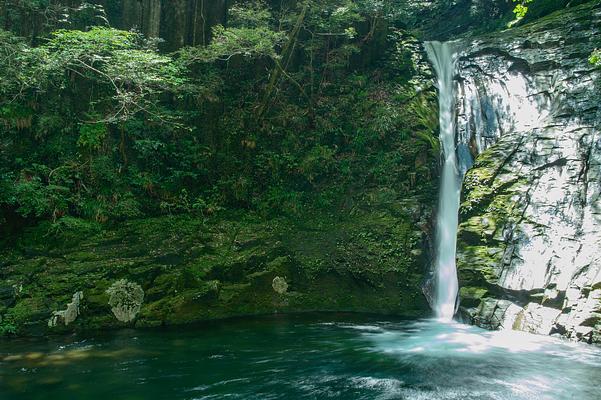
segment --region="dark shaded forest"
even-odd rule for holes
[[[272,8],[261,2],[234,3],[228,11],[227,25],[213,25],[208,45],[186,46],[173,52],[159,51],[166,43],[138,32],[114,29],[104,7],[85,3],[67,6],[53,2],[15,1],[0,15],[0,61],[1,179],[0,203],[3,240],[11,240],[20,229],[43,222],[49,233],[151,215],[190,213],[201,217],[232,209],[252,210],[267,216],[275,214],[300,215],[304,209],[340,207],[351,209],[362,191],[381,184],[410,192],[418,181],[429,181],[432,171],[431,154],[438,154],[432,86],[413,82],[419,62],[412,58],[415,45],[394,5],[380,7],[369,2],[335,1],[324,4],[305,2]],[[20,37],[10,29],[29,24],[36,25],[29,37]]]

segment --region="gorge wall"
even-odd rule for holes
[[[560,334],[574,339],[592,342],[601,342],[601,144],[599,98],[599,72],[587,61],[591,51],[599,46],[597,38],[601,24],[601,5],[599,1],[592,2],[556,13],[525,26],[478,38],[465,50],[458,64],[457,134],[469,141],[472,153],[479,154],[474,165],[465,178],[458,236],[458,266],[462,315],[471,322],[486,328],[508,328],[543,334]]]
[[[53,243],[42,227],[29,229],[16,247],[0,252],[0,332],[27,335],[113,327],[168,325],[249,314],[327,310],[389,313],[417,317],[429,314],[421,288],[429,260],[438,155],[412,135],[416,132],[437,130],[430,72],[417,39],[395,43],[412,65],[406,77],[410,88],[398,87],[382,70],[384,65],[400,66],[391,49],[365,74],[365,81],[375,80],[379,83],[360,91],[361,98],[386,106],[385,119],[401,118],[409,133],[404,139],[395,128],[392,143],[382,150],[376,147],[361,158],[375,160],[372,176],[353,176],[353,190],[340,208],[272,219],[238,213],[219,215],[207,219],[166,216],[122,222],[103,230],[75,231],[74,238]],[[477,161],[465,179],[457,252],[462,316],[485,328],[511,328],[544,334],[556,333],[580,340],[601,342],[600,176],[601,168],[599,73],[587,62],[600,26],[601,2],[596,0],[517,28],[467,40],[458,65],[457,128]],[[212,25],[226,22],[227,0],[100,0],[113,27],[137,28],[147,35],[164,38],[164,50],[208,42]],[[444,39],[466,31],[489,15],[500,19],[513,3],[503,0],[491,2],[462,0],[457,2],[413,1],[415,20],[436,21],[420,27],[424,37]],[[370,117],[363,112],[357,120],[348,119],[350,139]],[[404,104],[398,88],[415,90],[418,102]],[[342,90],[333,91],[341,113],[345,112]],[[36,29],[25,23],[20,31],[33,37]],[[370,49],[356,56],[364,59],[377,46],[369,44]],[[354,89],[365,83],[343,80]],[[453,3],[450,10],[435,5]]]

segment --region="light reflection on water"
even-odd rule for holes
[[[38,399],[209,399],[426,399],[531,400],[600,399],[601,348],[518,332],[491,332],[453,322],[382,320],[376,317],[351,315],[318,315],[314,316],[293,316],[230,321],[184,329],[141,331],[124,331],[92,338],[63,338],[57,341],[0,341],[0,400]]]

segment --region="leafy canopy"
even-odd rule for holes
[[[436,152],[435,100],[431,95],[418,92],[411,80],[416,73],[415,60],[404,39],[410,36],[400,28],[403,18],[397,7],[403,0],[306,0],[269,6],[266,1],[235,1],[229,10],[227,24],[213,27],[210,43],[167,54],[157,52],[157,41],[147,39],[139,33],[98,26],[82,29],[58,29],[66,25],[52,22],[34,38],[22,39],[0,29],[0,228],[44,221],[53,224],[49,232],[57,232],[79,224],[75,220],[102,222],[167,213],[197,213],[203,216],[221,209],[250,209],[269,215],[281,212],[297,215],[303,208],[328,207],[350,204],[364,195],[359,192],[383,186],[404,192],[416,190],[411,180],[429,181],[432,154]],[[94,13],[83,26],[106,23]]]

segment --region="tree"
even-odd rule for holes
[[[157,42],[133,31],[122,31],[103,26],[38,32],[35,40],[22,39],[5,31],[0,31],[0,230],[7,220],[15,227],[46,220],[61,227],[78,225],[70,218],[102,222],[163,213],[207,213],[224,208],[252,209],[272,214],[279,211],[296,213],[303,207],[326,207],[339,201],[341,193],[351,193],[353,182],[388,179],[378,163],[384,153],[389,167],[398,170],[401,156],[416,160],[418,152],[429,154],[434,130],[430,121],[436,102],[417,93],[409,79],[414,75],[412,53],[405,48],[401,26],[402,12],[393,6],[404,1],[346,0],[283,2],[273,7],[259,0],[233,2],[226,25],[213,27],[212,42],[166,54],[157,51]],[[401,170],[394,178],[397,185],[408,174]],[[101,18],[91,22],[105,25]]]
[[[103,90],[97,90],[94,100],[90,102],[89,115],[99,115],[100,119],[92,122],[115,123],[125,121],[137,113],[142,112],[153,118],[164,120],[157,106],[158,96],[163,92],[174,91],[185,82],[180,66],[169,57],[159,54],[153,44],[144,40],[140,34],[129,31],[122,31],[110,28],[95,27],[87,31],[60,30],[53,33],[48,43],[40,48],[47,56],[44,68],[54,86],[58,88],[65,87],[74,75]]]
[[[103,27],[95,27],[87,31],[61,30],[54,32],[42,46],[32,47],[8,32],[0,31],[0,127],[2,156],[14,149],[40,147],[24,157],[2,157],[0,166],[3,188],[0,203],[25,216],[51,216],[55,219],[74,209],[86,214],[101,215],[108,211],[134,215],[136,211],[127,190],[110,200],[99,192],[114,192],[121,184],[118,175],[123,173],[128,163],[128,136],[144,128],[133,129],[127,125],[155,124],[167,132],[179,123],[173,112],[164,108],[164,101],[179,94],[180,87],[186,84],[182,65],[169,56],[159,54],[154,43],[146,40],[140,34]],[[87,198],[96,196],[96,206],[91,207],[82,203],[82,191],[89,191]],[[115,153],[120,155],[120,161],[107,168],[107,161],[113,159]],[[92,189],[87,185],[94,181],[101,186]],[[116,136],[118,145],[112,146]],[[112,208],[106,202],[113,202]]]
[[[82,0],[0,0],[0,27],[13,32],[20,36],[28,37],[30,44],[37,44],[38,40],[47,34],[59,28],[82,29],[96,25],[108,26],[106,15],[102,5]]]

